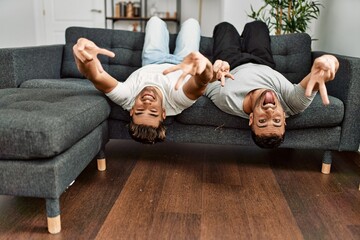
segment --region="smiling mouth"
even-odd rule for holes
[[[142,99],[147,100],[155,100],[155,96],[151,94],[144,94],[142,97]]]
[[[263,99],[262,106],[265,107],[275,107],[276,105],[274,93],[270,90],[265,90],[267,91],[264,91],[263,95]]]
[[[141,99],[143,100],[147,100],[154,101],[156,98],[154,90],[151,88],[147,88],[143,90],[141,94]]]

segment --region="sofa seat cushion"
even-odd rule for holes
[[[302,129],[306,128],[329,127],[337,126],[342,122],[344,114],[344,106],[342,101],[334,97],[329,96],[330,103],[327,107],[322,104],[321,98],[318,93],[312,103],[303,113],[287,118],[287,129]],[[180,115],[176,116],[176,121],[185,124],[193,124],[206,126],[223,127],[228,128],[249,129],[248,120],[240,117],[231,115],[224,112],[219,109],[213,104],[211,100],[203,96],[191,107],[182,112]]]
[[[43,88],[62,89],[85,90],[94,90],[96,89],[92,83],[88,80],[87,79],[73,78],[63,78],[61,79],[34,79],[28,80],[24,82],[19,86],[22,88]]]
[[[62,89],[36,89],[12,88],[12,89],[0,89],[0,159],[23,159],[46,158],[57,155],[70,147],[98,126],[107,119],[110,112],[109,104],[103,94],[95,90],[81,91]]]

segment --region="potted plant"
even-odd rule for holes
[[[322,6],[318,1],[308,0],[264,0],[264,5],[256,12],[251,5],[251,12],[248,16],[256,20],[260,20],[266,23],[271,31],[274,29],[276,35],[298,32],[304,32],[308,29],[308,25],[313,19],[317,19],[320,13],[320,6]]]

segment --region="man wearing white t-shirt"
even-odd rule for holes
[[[142,58],[143,67],[133,72],[125,82],[119,82],[103,70],[97,55],[102,54],[111,57],[116,56],[111,51],[99,48],[91,40],[81,38],[73,48],[75,58],[79,71],[87,78],[92,81],[95,87],[106,94],[110,99],[130,112],[131,120],[129,127],[129,134],[136,140],[145,143],[153,143],[165,140],[165,129],[162,123],[166,116],[176,115],[192,105],[204,92],[208,83],[216,80],[211,62],[199,52],[200,36],[200,26],[196,20],[190,19],[184,22],[177,37],[174,54],[169,54],[169,33],[165,23],[157,17],[153,17],[147,22]],[[231,76],[227,72],[223,75]]]

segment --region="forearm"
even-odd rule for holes
[[[106,93],[110,92],[117,86],[118,82],[118,81],[106,72],[104,72],[98,75],[101,75],[99,76],[95,79],[89,79],[100,92]]]
[[[210,61],[207,61],[206,67],[204,71],[200,74],[198,74],[194,76],[194,80],[198,87],[202,89],[203,88],[205,87],[206,89],[207,84],[213,80],[215,77],[216,79],[216,75],[214,75],[212,64],[211,65]]]
[[[189,99],[195,100],[204,94],[206,87],[208,84],[213,78],[213,74],[212,65],[209,60],[206,66],[205,70],[200,74],[197,74],[191,77],[184,86],[184,92]]]
[[[84,63],[80,61],[75,57],[78,69],[82,75],[92,82],[97,89],[102,92],[106,93],[110,92],[113,88],[115,88],[117,84],[117,80],[110,75],[105,71],[100,72],[96,65],[96,64],[95,60]]]

